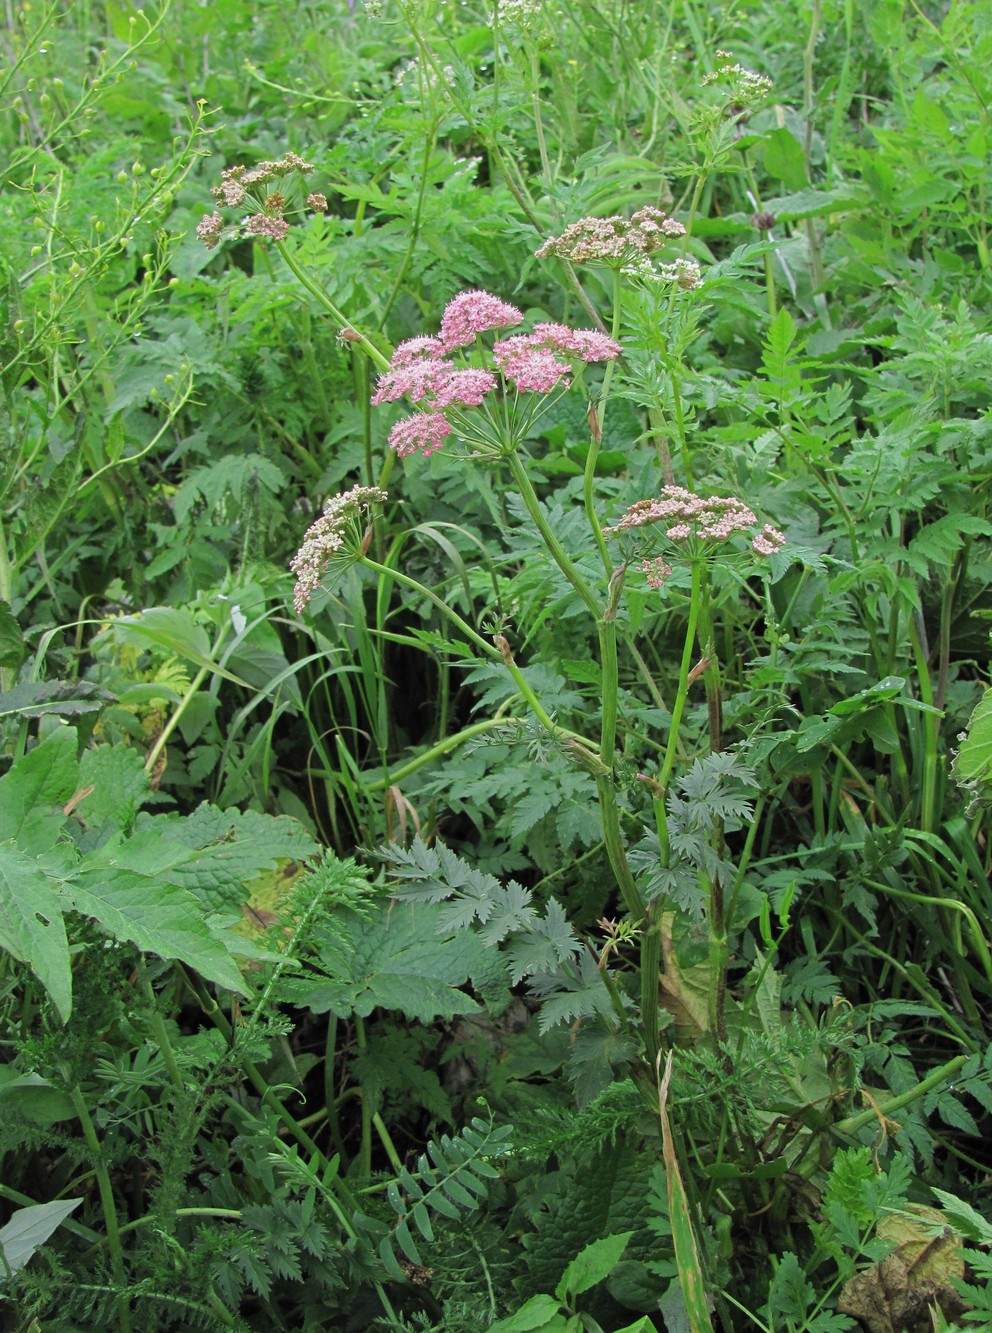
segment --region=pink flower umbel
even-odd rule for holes
[[[470,345],[478,334],[501,328],[510,327],[522,322],[523,315],[517,308],[484,291],[476,290],[461,293],[448,303],[442,317],[440,334],[441,340],[447,350]]]
[[[449,368],[446,374],[436,386],[434,400],[437,407],[444,408],[455,406],[474,407],[481,406],[485,395],[495,389],[496,383],[494,376],[488,370],[469,368]]]
[[[440,359],[445,353],[445,348],[440,339],[428,336],[418,336],[401,342],[396,348],[391,363],[391,369],[395,370],[422,359]]]
[[[405,396],[413,402],[419,402],[429,394],[433,393],[450,373],[450,366],[434,358],[413,359],[397,367],[395,365],[380,378],[371,401],[374,406],[387,402],[396,401]]]
[[[786,539],[781,532],[768,523],[760,527],[757,515],[737,497],[699,496],[682,487],[666,485],[657,498],[639,501],[632,505],[614,526],[602,529],[604,537],[615,537],[645,528],[663,527],[662,535],[669,542],[677,545],[688,544],[695,547],[724,542],[737,533],[750,537],[751,550],[756,554],[766,556],[776,553],[784,546]],[[645,561],[642,570],[649,574],[649,583],[654,583],[647,568],[652,562]]]
[[[576,329],[557,323],[539,323],[531,333],[517,334],[495,342],[492,348],[492,369],[476,364],[476,352],[462,353],[460,348],[475,348],[481,334],[521,323],[521,311],[489,293],[471,290],[454,297],[443,313],[439,338],[423,335],[404,340],[397,348],[386,372],[379,378],[372,400],[374,406],[404,398],[421,405],[421,411],[397,423],[390,432],[389,442],[400,456],[435,453],[449,434],[454,433],[478,455],[499,456],[515,448],[551,402],[550,395],[566,390],[586,363],[613,360],[621,354],[620,344],[596,330]],[[538,400],[520,400],[519,394],[538,395]],[[492,404],[490,396],[502,400]]]
[[[386,492],[377,487],[354,486],[351,490],[328,499],[322,515],[308,529],[298,553],[290,563],[290,569],[297,577],[294,593],[294,608],[301,615],[321,583],[321,578],[330,563],[336,560],[346,561],[357,554],[356,547],[360,547],[366,520],[372,504],[385,502],[388,497]],[[348,538],[353,542],[352,550],[348,549]]]
[[[634,213],[629,220],[617,215],[604,218],[583,218],[567,227],[560,236],[549,238],[535,253],[540,260],[555,255],[576,264],[593,263],[615,266],[629,262],[633,257],[646,255],[661,247],[668,240],[686,235],[684,226],[657,208],[647,206]]]
[[[559,386],[568,387],[571,376],[571,366],[566,362],[560,361],[551,350],[538,346],[526,335],[494,345],[494,358],[505,379],[520,391],[544,393],[549,393]]]
[[[440,449],[453,428],[442,413],[417,413],[410,417],[405,418],[395,424],[389,435],[389,443],[399,457],[406,457],[418,451],[426,457]]]

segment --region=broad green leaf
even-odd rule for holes
[[[138,818],[136,837],[151,829],[161,841],[164,854],[174,854],[170,876],[172,882],[190,890],[211,910],[240,909],[246,897],[246,885],[280,862],[309,860],[317,854],[319,847],[302,824],[288,816],[271,816],[255,811],[222,810],[204,803],[190,815],[181,818],[143,815]]]
[[[8,603],[0,599],[0,667],[17,669],[25,658],[27,649],[22,633]]]
[[[606,1279],[620,1259],[634,1233],[629,1231],[604,1237],[587,1245],[567,1267],[556,1289],[556,1296],[561,1300],[579,1295]]]
[[[764,166],[769,175],[783,182],[788,189],[799,191],[803,190],[807,183],[807,173],[805,156],[802,146],[786,127],[779,127],[764,135]]]
[[[76,1112],[71,1100],[65,1092],[37,1073],[19,1074],[15,1067],[3,1066],[0,1070],[0,1121],[13,1114],[18,1115],[36,1125],[48,1126],[76,1117]]]
[[[649,1317],[646,1315],[634,1323],[626,1326],[623,1329],[617,1330],[617,1333],[657,1333],[656,1326]]]
[[[151,607],[134,615],[114,620],[106,633],[119,642],[140,650],[154,647],[168,654],[178,656],[239,685],[247,685],[241,678],[224,668],[212,657],[210,642],[206,631],[196,620],[192,612],[185,608]]]
[[[71,980],[68,945],[60,903],[49,880],[31,856],[7,844],[0,844],[0,946],[28,966],[47,991],[63,1021],[69,1017],[71,1010]]]
[[[876,706],[899,695],[906,682],[901,677],[890,676],[852,696],[839,701],[828,710],[832,716],[848,716]]]
[[[6,1225],[0,1231],[0,1247],[4,1262],[11,1272],[15,1273],[25,1266],[32,1256],[49,1238],[57,1228],[82,1202],[81,1197],[25,1207],[16,1211]],[[0,1282],[4,1281],[4,1269],[0,1264]]]
[[[84,751],[80,763],[78,781],[80,791],[90,787],[92,791],[76,803],[75,809],[85,824],[91,827],[111,826],[120,829],[132,823],[150,788],[150,779],[145,770],[141,754],[137,749],[126,745],[101,745]]]
[[[97,713],[116,697],[90,681],[55,681],[22,682],[0,695],[0,716],[38,717],[48,715],[70,717]]]
[[[73,909],[96,920],[116,939],[130,941],[142,952],[187,964],[205,978],[244,995],[248,993],[241,974],[225,944],[213,934],[203,920],[203,907],[193,895],[162,878],[155,866],[145,875],[132,868],[96,865],[90,860],[82,865],[73,879],[64,884],[64,898]],[[239,940],[239,948],[247,947],[245,941]],[[134,853],[127,842],[123,848]]]
[[[76,758],[77,734],[74,728],[60,727],[18,761],[11,770],[0,779],[0,841],[15,841],[22,851],[31,855],[40,855],[54,844],[66,818],[61,809],[77,789],[78,767]]]
[[[958,783],[972,793],[972,804],[969,815],[980,806],[987,805],[992,799],[992,688],[985,692],[972,714],[966,731],[960,738],[960,747],[953,761],[952,773]]]
[[[323,927],[315,934],[319,963],[326,975],[315,982],[300,984],[300,1001],[317,1013],[332,1011],[343,1018],[355,1014],[366,1018],[376,1007],[401,1011],[410,1019],[427,1022],[477,1010],[477,1003],[460,989],[477,970],[485,970],[487,950],[469,930],[447,939],[436,937],[438,905],[399,902],[379,904],[375,919],[364,921],[350,910],[336,914],[332,925]]]
[[[554,1297],[544,1294],[539,1294],[530,1298],[518,1311],[490,1326],[488,1333],[531,1333],[535,1330],[544,1330],[553,1327],[551,1320],[561,1320],[560,1304]]]

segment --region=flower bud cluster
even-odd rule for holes
[[[281,241],[289,231],[289,224],[283,217],[287,201],[278,189],[262,196],[262,187],[296,173],[304,178],[316,169],[295,152],[289,151],[279,160],[264,160],[251,170],[239,164],[223,170],[220,185],[211,188],[211,192],[218,203],[230,208],[255,207],[256,211],[243,220],[243,234]],[[227,230],[222,214],[216,211],[202,218],[196,229],[198,237],[208,249],[215,248]],[[327,211],[327,200],[322,194],[309,194],[307,204],[315,211]],[[232,229],[230,235],[239,234]]]
[[[492,369],[450,359],[458,350],[475,345],[482,334],[522,323],[522,311],[485,291],[467,291],[456,296],[444,310],[438,337],[422,335],[399,344],[387,371],[379,378],[372,400],[374,406],[404,398],[424,406],[416,413],[395,424],[388,441],[401,458],[417,452],[427,456],[441,448],[456,423],[466,435],[465,410],[485,407],[487,397],[502,388],[505,395],[511,387],[516,392],[546,394],[569,387],[575,362],[588,363],[615,359],[622,352],[618,343],[600,332],[552,323],[537,324],[531,333],[512,335],[493,344]]]
[[[628,509],[615,526],[602,529],[605,537],[613,537],[645,527],[665,524],[664,537],[670,542],[680,544],[689,542],[706,544],[724,542],[736,534],[746,534],[750,539],[751,548],[756,555],[768,556],[783,548],[786,539],[781,532],[769,524],[760,525],[756,514],[739,498],[711,496],[703,498],[679,486],[665,486],[657,498],[638,501]]]
[[[322,516],[315,521],[305,533],[302,545],[290,564],[290,569],[297,577],[294,593],[294,607],[298,614],[302,613],[319,586],[322,574],[333,559],[347,554],[346,539],[357,528],[363,525],[373,503],[384,503],[388,497],[386,492],[377,487],[356,486],[346,492],[336,495],[326,502]]]
[[[717,68],[711,73],[704,76],[701,82],[705,86],[718,85],[725,88],[730,102],[738,113],[744,112],[765,101],[772,89],[772,82],[768,77],[744,68],[738,63],[732,63],[733,57],[728,51],[716,50]]]
[[[671,239],[685,235],[685,226],[659,209],[647,205],[633,214],[629,220],[620,216],[601,218],[583,218],[567,227],[560,236],[550,238],[534,253],[539,260],[554,255],[576,264],[595,263],[618,266],[655,251]]]

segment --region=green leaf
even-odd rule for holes
[[[19,1074],[14,1066],[0,1066],[0,1120],[15,1114],[36,1125],[47,1126],[75,1118],[76,1112],[71,1100],[65,1092],[37,1073]]]
[[[781,181],[791,190],[802,191],[807,184],[807,173],[805,156],[802,146],[786,127],[779,127],[767,133],[764,139],[764,166],[769,175]]]
[[[116,843],[107,844],[97,855],[88,858],[64,886],[64,896],[73,909],[98,921],[115,939],[132,942],[140,951],[186,964],[207,979],[243,995],[249,992],[226,944],[212,933],[203,919],[203,907],[193,895],[163,879],[160,865],[150,857],[147,874],[140,871],[142,851],[149,850],[143,840],[133,839],[122,846],[119,865],[115,856]],[[247,942],[239,940],[239,952]]]
[[[0,841],[16,842],[21,851],[37,856],[53,847],[66,818],[61,809],[73,794],[78,781],[77,734],[74,728],[60,727],[18,761],[0,780]]]
[[[628,1231],[620,1234],[606,1236],[587,1245],[567,1267],[554,1293],[562,1300],[579,1295],[606,1279],[620,1259],[634,1233]]]
[[[877,706],[883,702],[894,698],[899,695],[905,684],[905,679],[898,677],[890,676],[869,687],[832,705],[828,711],[833,716],[849,716]]]
[[[45,1243],[58,1227],[82,1202],[81,1197],[25,1207],[16,1211],[6,1225],[0,1231],[0,1249],[5,1264],[14,1274],[24,1267],[36,1251]],[[0,1283],[3,1279],[3,1265],[0,1265]]]
[[[38,717],[48,715],[70,717],[97,713],[107,704],[114,701],[115,696],[90,681],[53,681],[40,682],[24,681],[0,695],[0,716]]]
[[[560,1304],[554,1297],[544,1294],[539,1294],[532,1297],[514,1314],[491,1325],[488,1333],[531,1333],[535,1330],[548,1329],[549,1321],[560,1317]]]
[[[951,771],[959,785],[971,793],[972,800],[968,812],[970,817],[978,807],[992,803],[992,688],[985,692],[972,714],[965,733],[960,737],[961,744],[953,762]]]
[[[244,687],[246,682],[222,666],[212,657],[209,638],[190,610],[183,608],[151,607],[132,616],[122,617],[113,621],[106,633],[120,643],[141,650],[156,648],[162,652],[180,657],[208,670],[212,673]]]
[[[67,1020],[71,1012],[71,980],[68,945],[60,903],[47,877],[30,856],[9,845],[0,844],[0,946],[28,966],[47,991],[63,1021]]]
[[[75,803],[75,810],[88,826],[123,828],[131,824],[150,789],[150,779],[145,770],[141,752],[128,745],[101,745],[84,751],[80,761],[78,781],[80,791],[92,786],[92,792]]]
[[[18,669],[27,654],[27,647],[24,638],[8,602],[0,599],[0,667]]]
[[[288,816],[275,817],[256,811],[221,810],[204,802],[190,815],[181,817],[141,815],[136,823],[138,833],[153,829],[163,845],[172,848],[171,881],[191,891],[211,910],[239,909],[245,898],[245,885],[281,861],[310,859],[319,851],[318,846],[302,824]]]
[[[338,915],[331,928],[320,928],[316,933],[320,967],[326,974],[322,980],[300,986],[301,1001],[317,1013],[332,1011],[342,1018],[355,1014],[366,1018],[376,1007],[397,1010],[422,1023],[478,1010],[478,1003],[460,989],[476,970],[485,970],[487,950],[471,932],[465,931],[454,937],[439,939],[436,934],[439,906],[403,902],[378,904],[376,918],[367,922],[349,910]]]

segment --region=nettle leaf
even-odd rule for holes
[[[125,745],[104,745],[84,751],[79,764],[79,789],[93,788],[90,793],[75,803],[75,812],[90,827],[108,826],[120,829],[131,824],[150,790],[150,779],[138,749]]]
[[[126,842],[127,860],[134,862],[133,868],[114,866],[113,854],[102,848],[98,857],[86,858],[72,879],[64,882],[63,891],[67,905],[98,922],[115,938],[132,942],[140,951],[185,963],[205,978],[238,993],[248,994],[248,989],[225,943],[214,935],[203,919],[202,907],[193,895],[162,878],[162,866],[153,858],[149,859],[147,875],[140,872],[140,849]],[[245,948],[244,942],[239,942],[239,952]]]
[[[68,717],[90,715],[100,712],[107,704],[115,701],[114,695],[89,681],[69,681],[52,680],[40,682],[25,681],[0,694],[0,716],[38,717],[49,715]]]
[[[204,802],[188,817],[139,815],[135,836],[153,829],[172,882],[191,891],[211,910],[239,909],[245,898],[245,884],[283,860],[309,860],[319,852],[318,845],[300,822],[288,816],[271,816],[255,811],[221,810]]]
[[[32,857],[8,844],[0,843],[0,945],[15,958],[28,966],[47,991],[64,1022],[71,1014],[71,979],[68,944],[59,900],[49,880]]]
[[[427,903],[383,902],[372,920],[363,920],[349,909],[335,913],[333,922],[321,925],[314,933],[315,963],[325,975],[316,981],[302,980],[293,985],[295,999],[317,1013],[333,1012],[340,1017],[367,1017],[375,1008],[396,1009],[411,1019],[426,1022],[479,1010],[478,1003],[461,989],[476,973],[485,974],[489,968],[489,952],[474,933],[467,931],[444,939],[437,936],[438,907]]]
[[[0,779],[0,841],[16,842],[22,852],[36,856],[53,846],[66,819],[62,808],[76,790],[78,781],[77,734],[74,728],[64,727],[55,731],[16,762],[12,769]]]

